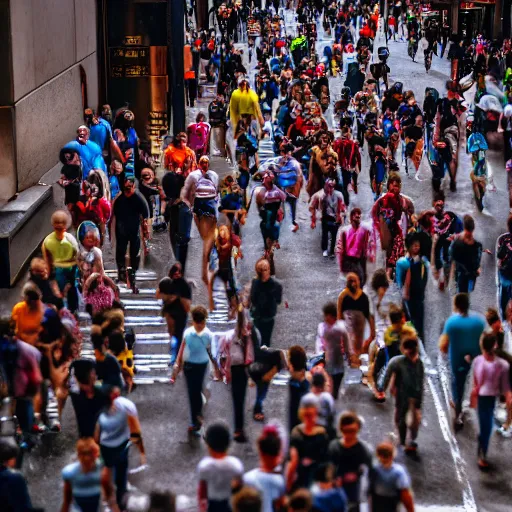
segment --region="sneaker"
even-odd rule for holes
[[[291,227],[291,231],[295,233],[296,232],[299,230],[299,225],[297,223],[293,223]]]
[[[327,250],[326,250],[324,251],[323,252],[323,257],[327,258],[328,256],[329,255]]]
[[[238,443],[244,443],[248,442],[248,440],[243,430],[242,431],[238,431],[234,433],[233,440]]]
[[[39,423],[34,423],[32,429],[34,433],[36,433],[40,434],[48,432],[49,429],[48,428],[43,422],[37,422]]]
[[[508,427],[502,426],[497,430],[500,435],[505,438],[512,438],[512,425]]]
[[[60,433],[61,431],[61,423],[57,420],[53,420],[50,425],[50,431],[54,433]]]

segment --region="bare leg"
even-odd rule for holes
[[[197,227],[203,242],[202,274],[202,279],[206,286],[208,286],[208,261],[211,249],[212,249],[214,240],[216,223],[217,223],[216,218],[208,216],[196,217],[195,218]]]
[[[213,298],[213,289],[215,277],[215,273],[213,272],[208,272],[208,287],[209,307],[210,311],[213,311],[215,308],[215,304]]]

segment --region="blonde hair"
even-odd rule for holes
[[[65,219],[66,223],[66,229],[67,227],[68,229],[71,224],[71,218],[68,212],[64,210],[57,210],[52,214],[51,219],[51,223],[53,227],[55,221]]]

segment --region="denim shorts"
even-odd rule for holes
[[[217,206],[216,200],[212,198],[202,199],[196,198],[194,202],[194,211],[195,215],[199,217],[206,216],[216,218]]]

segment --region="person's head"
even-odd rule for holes
[[[221,225],[218,229],[218,236],[221,242],[225,243],[230,239],[231,235],[229,227],[226,225]]]
[[[293,493],[289,498],[288,503],[288,512],[310,512],[312,508],[312,496],[310,491],[304,488],[300,488]]]
[[[0,466],[12,468],[16,467],[16,461],[19,454],[19,448],[15,440],[9,437],[0,437]]]
[[[30,271],[31,275],[44,280],[48,279],[49,275],[49,270],[47,262],[43,258],[36,257],[31,260],[30,267]]]
[[[107,385],[103,384],[102,389],[103,392],[106,398],[109,405],[112,406],[117,398],[121,396],[121,390],[119,387],[111,385]]]
[[[463,218],[463,226],[464,230],[468,233],[473,233],[475,229],[475,222],[472,216],[468,214],[465,214]]]
[[[387,188],[388,192],[393,193],[391,194],[397,195],[401,192],[402,182],[400,175],[394,172],[393,172],[389,174],[389,175],[387,183]]]
[[[306,370],[307,358],[306,353],[303,347],[298,345],[293,345],[288,350],[288,361],[291,371],[297,372]]]
[[[123,169],[123,165],[121,161],[117,159],[113,159],[110,166],[111,174],[114,175],[118,175],[122,173]]]
[[[243,91],[247,91],[249,88],[249,82],[246,76],[243,75],[238,78],[238,85],[239,89]]]
[[[208,171],[209,167],[209,157],[205,155],[203,155],[199,160],[198,164],[200,169],[205,173]]]
[[[176,498],[174,494],[164,488],[159,488],[151,491],[149,495],[149,507],[147,512],[176,512]]]
[[[207,309],[202,306],[195,306],[191,311],[192,322],[195,329],[199,332],[203,330],[206,326],[206,322],[208,315]]]
[[[358,207],[356,207],[351,210],[350,215],[350,221],[353,227],[357,227],[360,225],[362,216],[362,210]]]
[[[168,274],[168,277],[172,279],[177,279],[183,277],[183,268],[181,263],[179,262],[175,262],[171,267]]]
[[[324,189],[325,193],[328,195],[332,195],[334,191],[335,187],[335,183],[334,179],[329,178],[325,180]]]
[[[127,176],[124,181],[123,193],[126,197],[130,197],[134,195],[136,190],[135,180],[133,176]]]
[[[263,504],[261,496],[257,489],[251,486],[244,486],[233,495],[231,499],[231,503],[233,512],[262,512]]]
[[[336,303],[332,302],[328,302],[330,303],[325,304],[322,311],[324,316],[324,320],[327,324],[332,325],[336,322],[337,318],[337,307]]]
[[[497,338],[495,332],[491,332],[487,333],[483,333],[480,339],[480,347],[483,353],[490,355],[494,354],[497,344]]]
[[[377,269],[374,273],[372,277],[371,284],[372,289],[377,293],[381,293],[386,291],[389,287],[389,279],[385,269]]]
[[[390,441],[386,441],[379,444],[376,449],[376,455],[381,465],[386,468],[391,466],[393,462],[395,455],[395,447]]]
[[[325,391],[326,381],[326,379],[324,373],[319,371],[312,374],[312,384],[313,392],[315,392],[319,393]]]
[[[334,467],[329,463],[321,463],[317,468],[314,474],[314,481],[322,488],[331,488],[333,485],[334,471]]]
[[[404,312],[402,308],[394,304],[391,304],[389,308],[389,316],[391,324],[395,327],[400,327],[404,325],[406,320],[405,321],[405,316]]]
[[[264,282],[269,280],[271,276],[271,272],[270,263],[266,258],[260,258],[256,263],[255,267],[255,271],[257,276],[259,280]]]
[[[89,139],[90,131],[88,127],[84,125],[81,125],[77,130],[77,141],[82,145],[86,144]]]
[[[73,362],[72,367],[74,375],[79,387],[83,388],[87,388],[91,389],[94,385],[97,377],[94,362],[89,359],[78,359]]]
[[[51,223],[54,230],[57,234],[63,233],[67,230],[71,223],[70,215],[67,211],[63,210],[58,210],[52,214],[51,219]]]
[[[351,272],[347,274],[346,286],[347,288],[351,293],[355,293],[359,290],[360,286],[360,280],[357,274]]]
[[[76,446],[76,450],[79,461],[83,471],[86,473],[92,471],[96,465],[96,461],[99,456],[100,452],[99,447],[95,441],[92,437],[78,439]]]
[[[488,324],[491,328],[494,333],[501,332],[502,330],[502,323],[497,309],[495,308],[488,308],[486,312],[486,319]]]
[[[154,182],[155,178],[155,174],[152,168],[150,167],[144,167],[141,171],[141,181],[146,184],[150,185]]]
[[[283,443],[278,428],[274,425],[266,425],[263,429],[257,441],[258,449],[261,463],[265,468],[270,469],[277,467],[281,460],[282,456],[282,447]]]
[[[445,196],[444,192],[441,190],[434,195],[433,204],[433,206],[435,210],[435,212],[439,214],[443,212],[445,204]]]
[[[85,221],[79,226],[78,233],[78,237],[82,245],[86,251],[91,251],[94,247],[98,247],[100,244],[100,232],[98,228],[95,224],[90,221]]]
[[[224,456],[228,451],[231,441],[231,437],[229,428],[223,421],[216,421],[207,427],[205,435],[205,441],[211,455],[220,455]]]
[[[407,333],[401,337],[401,350],[404,355],[409,359],[414,360],[418,357],[419,351],[419,342],[416,333]]]
[[[119,329],[115,329],[108,333],[108,346],[110,351],[116,356],[122,353],[126,348],[126,344],[123,332]]]
[[[263,184],[266,188],[271,189],[273,185],[275,176],[274,172],[270,169],[268,169],[263,173],[262,180]]]
[[[413,257],[419,256],[421,247],[419,236],[415,233],[414,232],[407,240],[407,247],[409,254]]]
[[[206,120],[206,114],[205,116],[204,112],[199,112],[196,117],[196,123],[198,123],[205,122]]]
[[[341,436],[345,442],[349,443],[357,441],[358,435],[362,426],[362,421],[361,417],[352,411],[346,411],[341,414],[339,419],[338,426]]]
[[[415,118],[415,126],[420,127],[424,126],[423,125],[423,116],[421,115],[417,115]]]
[[[470,302],[469,294],[465,293],[459,293],[455,295],[453,305],[454,303],[454,310],[460,314],[465,315],[469,312]]]
[[[41,292],[37,286],[31,282],[27,282],[24,286],[22,290],[22,295],[23,299],[29,308],[30,309],[34,309],[39,307],[42,296]]]

